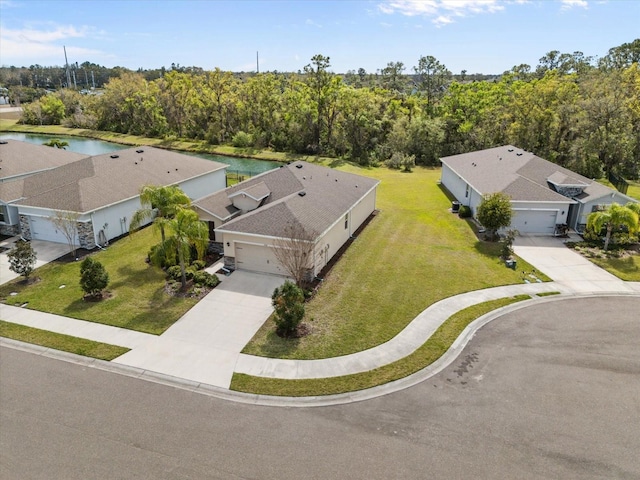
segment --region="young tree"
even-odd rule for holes
[[[275,315],[274,320],[276,324],[278,333],[283,336],[289,336],[294,333],[302,320],[305,312],[304,305],[304,295],[302,290],[293,283],[287,280],[283,285],[275,289],[272,295],[272,305],[275,311]]]
[[[208,227],[204,222],[200,221],[197,213],[192,210],[183,208],[179,208],[175,216],[165,223],[171,233],[154,251],[154,255],[151,259],[152,263],[158,265],[162,263],[163,259],[169,258],[173,255],[174,260],[177,252],[178,261],[181,271],[181,280],[182,288],[185,289],[187,284],[186,273],[186,263],[189,258],[191,246],[195,246],[199,259],[203,258],[209,239],[209,232]]]
[[[488,231],[490,239],[496,239],[498,230],[503,227],[507,227],[511,224],[512,214],[510,199],[507,195],[500,192],[486,195],[478,207],[476,216],[478,220]]]
[[[133,213],[130,225],[130,233],[137,231],[147,220],[153,218],[153,222],[160,230],[162,243],[165,243],[165,227],[170,219],[174,218],[179,209],[189,207],[191,202],[190,198],[177,186],[161,186],[147,185],[142,187],[140,194],[140,200],[142,208]]]
[[[15,244],[14,248],[7,254],[10,266],[9,269],[19,275],[24,276],[26,282],[27,281],[34,268],[37,259],[36,254],[31,245],[31,243],[21,239],[19,239]]]
[[[311,232],[307,230],[299,223],[289,224],[283,229],[282,237],[275,240],[271,248],[276,258],[286,271],[294,280],[297,286],[303,287],[307,280],[309,270],[312,268],[315,242],[315,235]]]
[[[80,281],[80,285],[85,293],[93,297],[99,297],[101,293],[107,286],[109,282],[109,277],[103,265],[89,256],[85,258],[81,264],[80,272],[81,276]]]
[[[597,234],[604,228],[606,228],[606,234],[603,249],[607,250],[610,242],[612,233],[618,230],[622,227],[627,227],[630,233],[634,233],[638,230],[639,224],[639,218],[638,213],[631,208],[614,203],[605,210],[594,212],[589,215],[587,219],[587,228]]]
[[[79,214],[75,212],[65,211],[56,211],[55,215],[49,219],[57,229],[61,231],[67,240],[70,250],[74,258],[76,257],[76,240],[78,236],[78,227],[77,223],[79,216]]]

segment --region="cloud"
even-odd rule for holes
[[[574,7],[588,8],[588,2],[585,0],[561,0],[562,6],[562,10],[568,10],[573,8]]]
[[[441,26],[453,23],[455,18],[476,14],[494,13],[503,10],[504,7],[499,0],[387,0],[378,4],[378,10],[385,14],[399,14],[412,17],[416,16],[431,17],[434,24]]]
[[[46,24],[41,28],[31,25],[20,29],[0,28],[0,43],[2,47],[2,58],[3,64],[18,64],[23,65],[31,62],[46,64],[63,64],[64,54],[62,47],[64,41],[73,41],[77,39],[85,39],[90,36],[100,33],[88,26],[77,27],[69,25]],[[105,55],[98,50],[82,47],[77,47],[72,44],[67,46],[67,55],[74,58],[84,58],[88,56]]]
[[[307,19],[305,23],[306,25],[313,26],[318,28],[322,28],[322,25],[317,23],[314,21],[310,19]]]

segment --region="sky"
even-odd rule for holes
[[[640,0],[426,0],[194,0],[96,0],[64,1],[0,0],[0,66],[64,65],[64,45],[70,63],[87,61],[105,66],[150,69],[176,64],[229,71],[255,71],[258,56],[260,71],[301,71],[317,53],[330,58],[330,70],[339,74],[364,68],[369,74],[380,70],[390,62],[403,62],[406,74],[412,72],[421,56],[433,55],[453,73],[501,73],[523,63],[535,67],[542,56],[554,49],[566,54],[578,51],[594,57],[603,57],[609,49],[640,37]]]

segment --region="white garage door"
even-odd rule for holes
[[[271,248],[264,246],[242,243],[235,243],[236,263],[236,268],[238,269],[266,273],[282,275],[286,275],[286,273],[277,260]]]
[[[546,234],[551,235],[554,233],[556,221],[557,213],[556,211],[543,210],[514,210],[514,215],[512,219],[511,227],[517,230],[522,234]]]
[[[64,234],[53,225],[53,223],[44,217],[29,217],[30,221],[31,235],[32,239],[37,240],[41,240],[66,244],[68,241]],[[76,245],[78,244],[78,240],[76,236]]]

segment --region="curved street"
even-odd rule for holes
[[[1,348],[0,402],[2,409],[0,436],[0,475],[3,479],[170,478],[226,479],[231,478],[290,479],[489,478],[565,479],[606,478],[640,478],[640,357],[640,301],[634,296],[595,298],[577,298],[537,304],[507,314],[482,328],[454,362],[435,376],[411,388],[364,402],[337,406],[302,409],[271,408],[227,402],[212,397],[11,349]]]

